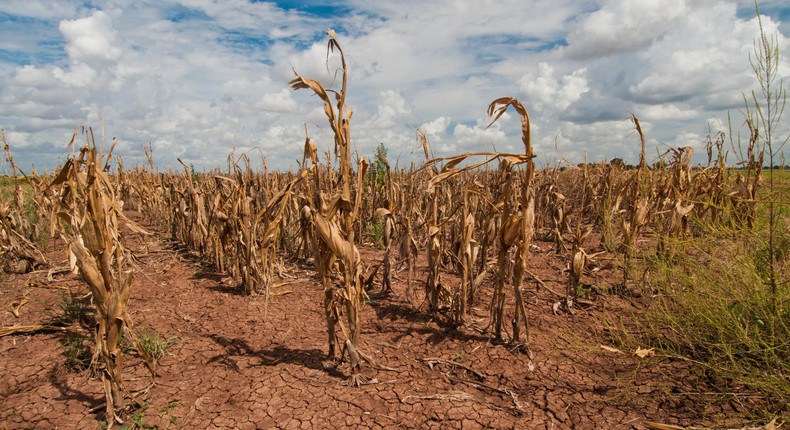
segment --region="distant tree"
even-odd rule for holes
[[[613,158],[610,162],[610,166],[614,167],[625,168],[625,164],[622,158]]]

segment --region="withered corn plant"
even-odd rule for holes
[[[48,262],[36,242],[42,233],[39,226],[39,220],[48,219],[52,204],[50,196],[46,192],[46,184],[45,179],[26,175],[14,162],[4,130],[0,129],[0,140],[3,144],[5,157],[10,166],[14,185],[13,198],[7,200],[0,196],[0,264],[10,263],[12,272],[24,273],[40,266],[46,266]],[[33,202],[34,208],[29,208],[26,204],[26,194],[21,185],[24,180],[31,185],[34,195]],[[31,209],[33,216],[31,221],[26,215]]]
[[[659,254],[670,260],[674,258],[675,251],[671,241],[684,237],[688,231],[688,221],[689,215],[695,205],[691,200],[696,199],[692,194],[691,158],[694,152],[692,147],[682,147],[677,149],[671,148],[672,157],[669,163],[670,169],[669,173],[662,178],[658,178],[659,183],[656,188],[655,211],[663,215],[663,222],[657,219],[656,226],[659,231],[657,249]],[[698,179],[704,177],[705,173],[701,172],[694,176]]]
[[[464,190],[463,201],[463,206],[461,236],[458,256],[461,264],[461,287],[457,293],[457,299],[453,301],[458,303],[455,320],[460,324],[464,324],[464,316],[470,308],[474,295],[476,289],[474,284],[475,276],[475,263],[479,249],[478,243],[473,237],[475,230],[476,220],[474,215],[476,207],[475,206],[474,192],[477,191],[470,187]]]
[[[392,292],[391,281],[391,268],[390,255],[392,243],[395,238],[396,232],[395,199],[395,192],[392,177],[391,167],[385,153],[380,149],[377,158],[385,166],[385,174],[384,178],[385,184],[385,191],[382,206],[376,209],[375,216],[383,222],[383,238],[385,250],[382,262],[382,286],[384,291],[388,293]],[[362,196],[360,188],[357,195]]]
[[[434,163],[430,162],[430,147],[426,135],[418,130],[418,135],[421,140],[428,165],[427,174],[428,183],[425,194],[428,198],[428,206],[429,219],[425,220],[427,228],[427,248],[428,274],[425,284],[425,296],[431,312],[437,312],[448,295],[441,279],[441,260],[443,252],[443,237],[440,225],[440,204],[441,180],[435,180],[441,177]]]
[[[726,154],[724,150],[725,136],[724,132],[719,132],[713,137],[708,135],[705,142],[707,157],[707,167],[695,175],[695,197],[700,203],[699,216],[702,220],[707,217],[710,224],[716,227],[726,226],[733,227],[732,222],[734,218],[730,216],[732,212],[731,201],[728,194],[729,190],[727,185],[730,181],[730,170],[727,165]],[[714,161],[713,155],[714,147],[717,153]]]
[[[324,307],[327,323],[329,345],[328,356],[333,360],[336,356],[336,340],[335,325],[339,324],[345,337],[344,350],[349,352],[351,372],[350,384],[356,386],[363,382],[358,351],[361,330],[360,311],[363,304],[364,264],[355,243],[354,223],[358,215],[362,197],[360,192],[352,201],[351,191],[352,187],[350,140],[350,122],[353,112],[346,104],[347,84],[347,67],[344,53],[332,30],[328,30],[328,52],[338,51],[341,63],[342,85],[339,92],[325,89],[319,82],[298,75],[290,83],[292,89],[310,89],[322,99],[327,118],[334,135],[334,152],[340,167],[340,190],[331,190],[329,195],[322,194],[322,181],[332,185],[333,168],[329,167],[325,173],[318,167],[317,149],[307,135],[305,152],[310,154],[313,168],[313,184],[310,191],[313,195],[303,198],[310,204],[304,212],[313,230],[313,253],[317,270],[321,278],[324,289]],[[365,160],[360,158],[357,168],[357,190],[361,190],[367,167]],[[331,278],[333,272],[337,274],[341,284],[337,289]],[[345,311],[347,326],[341,321],[341,311]],[[330,92],[335,95],[336,105],[331,101]]]
[[[732,204],[736,223],[749,229],[753,228],[756,214],[757,200],[756,195],[761,181],[765,150],[759,146],[760,134],[758,122],[748,115],[745,121],[749,131],[748,141],[746,145],[747,152],[745,156],[741,153],[741,165],[745,170],[744,175],[736,175],[735,193],[731,194]],[[740,136],[738,136],[738,148],[741,148]],[[731,129],[730,136],[732,140],[733,133]]]
[[[128,300],[132,289],[132,270],[128,269],[126,263],[127,257],[118,223],[124,218],[122,204],[117,195],[108,172],[114,144],[105,156],[102,145],[97,146],[91,129],[83,130],[88,141],[76,158],[69,159],[51,184],[58,194],[56,215],[60,232],[70,251],[76,258],[75,263],[82,278],[89,288],[97,311],[95,332],[96,350],[94,361],[99,360],[106,399],[105,418],[110,428],[114,423],[123,424],[124,397],[135,398],[126,388],[122,376],[123,353],[120,347],[121,336],[126,332],[153,374],[153,362],[137,340],[127,309]],[[75,132],[72,145],[77,136]]]
[[[585,239],[591,232],[591,228],[584,231],[582,229],[584,209],[586,202],[586,193],[582,193],[581,208],[578,212],[578,216],[571,254],[571,258],[569,266],[569,280],[566,291],[565,304],[568,312],[573,312],[574,303],[578,300],[578,293],[581,286],[581,277],[588,260],[588,255],[583,247]],[[588,165],[585,160],[583,171],[583,189],[587,189],[588,179]]]
[[[411,174],[402,176],[405,183],[401,183],[399,190],[400,209],[401,217],[398,250],[398,257],[400,261],[399,267],[406,263],[407,276],[406,297],[409,302],[414,304],[415,300],[412,285],[416,270],[418,249],[414,235],[413,218],[415,223],[419,223],[420,212],[415,205],[415,198],[417,187],[417,179]],[[427,154],[427,138],[424,146]],[[412,174],[414,169],[412,165]]]
[[[516,254],[511,281],[515,302],[514,315],[512,321],[512,335],[511,342],[517,345],[523,345],[530,357],[530,368],[532,355],[529,346],[529,326],[521,290],[530,246],[534,234],[535,218],[535,196],[532,182],[535,175],[534,154],[531,139],[529,114],[521,102],[514,98],[504,97],[493,101],[488,108],[488,115],[494,117],[489,126],[494,123],[511,107],[517,112],[521,119],[522,142],[525,149],[523,156],[517,158],[505,157],[502,166],[506,177],[515,174],[512,167],[518,163],[525,163],[525,167],[520,173],[520,190],[516,194],[517,206],[509,199],[511,181],[506,178],[502,197],[504,201],[501,219],[500,244],[498,263],[499,271],[493,310],[494,332],[496,339],[501,339],[501,334],[504,306],[503,288],[505,280],[505,255],[511,246],[516,245]],[[521,344],[520,333],[520,321],[523,322],[525,342]]]
[[[652,188],[650,170],[647,165],[645,155],[645,141],[641,126],[636,116],[632,114],[631,119],[639,135],[641,147],[639,164],[635,172],[620,192],[618,203],[622,201],[625,207],[621,210],[622,214],[621,223],[623,238],[623,253],[624,257],[623,272],[623,283],[622,288],[626,288],[631,261],[641,229],[647,223],[650,206],[650,195]],[[622,205],[616,203],[616,208]]]
[[[497,280],[490,310],[495,340],[502,340],[505,302],[505,285],[508,281],[513,289],[515,305],[512,329],[511,343],[523,348],[531,356],[528,341],[528,325],[521,287],[526,268],[529,247],[534,234],[535,212],[535,200],[532,182],[535,174],[534,157],[531,141],[529,115],[519,100],[507,97],[498,99],[490,104],[488,112],[493,118],[491,124],[497,121],[509,107],[513,107],[521,117],[522,127],[522,140],[525,147],[525,154],[512,154],[492,152],[473,152],[445,158],[436,158],[428,162],[426,168],[440,162],[445,162],[441,170],[428,180],[426,194],[434,197],[438,185],[446,181],[456,179],[496,160],[500,163],[498,200],[489,203],[499,215],[499,227],[497,235]],[[471,246],[474,233],[474,218],[469,216],[469,205],[464,205],[462,200],[460,206],[461,220],[461,237],[458,241],[460,252],[462,279],[460,290],[450,296],[458,302],[454,307],[454,322],[463,323],[463,313],[468,307],[470,286],[478,283],[477,279],[471,282],[470,270],[474,265],[471,257],[476,253]],[[442,224],[429,226],[429,257],[432,251],[430,244],[435,244]],[[461,167],[455,168],[470,158],[485,156],[484,160]],[[471,187],[465,191],[467,202],[475,188]],[[514,249],[515,253],[511,270],[509,252]],[[525,168],[517,172],[514,167],[525,163]],[[522,342],[521,335],[522,326],[526,340]],[[456,210],[451,210],[449,215],[453,215]]]

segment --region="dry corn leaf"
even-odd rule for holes
[[[572,268],[571,266],[572,271],[576,276],[580,276],[584,267],[586,263],[587,259],[586,253],[580,248],[575,254],[572,261]]]
[[[447,172],[451,170],[457,165],[464,161],[470,154],[467,154],[455,157],[443,166],[441,173],[443,173]]]
[[[392,215],[391,211],[386,208],[381,207],[383,208],[380,208],[376,209],[375,213],[375,217],[378,218],[384,218],[384,217]]]
[[[29,300],[26,296],[15,300],[10,303],[7,307],[8,311],[12,313],[15,317],[20,318],[19,310],[22,306],[29,302]]]
[[[48,186],[51,188],[61,184],[68,180],[70,176],[74,162],[71,158],[65,164],[51,184]]]
[[[17,334],[33,334],[37,332],[44,331],[65,331],[69,329],[65,327],[54,326],[48,325],[27,325],[24,326],[0,327],[0,337]]]
[[[710,428],[690,426],[688,427],[679,426],[675,425],[658,423],[649,421],[642,422],[647,428],[655,430],[711,430]],[[739,428],[732,428],[727,430],[775,430],[781,427],[776,425],[776,417],[772,421],[764,425],[753,427],[747,426]]]
[[[332,251],[336,256],[350,263],[357,260],[354,246],[344,239],[339,226],[335,223],[327,220],[320,214],[315,214],[315,221],[316,229],[324,242]]]

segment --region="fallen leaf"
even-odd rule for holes
[[[19,299],[18,299],[9,303],[8,308],[7,306],[8,311],[12,313],[15,317],[19,318],[20,317],[19,310],[23,305],[29,302],[28,298],[24,297]]]
[[[653,348],[644,349],[640,347],[635,350],[634,355],[638,356],[640,358],[646,358],[646,357],[655,355],[655,352]]]

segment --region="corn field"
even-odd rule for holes
[[[371,296],[393,294],[392,278],[405,272],[407,286],[404,294],[413,308],[455,328],[467,326],[472,307],[487,309],[488,325],[480,329],[494,342],[507,343],[533,359],[525,290],[535,279],[531,273],[530,253],[535,239],[551,241],[554,252],[567,262],[567,288],[556,309],[573,314],[585,301],[579,297],[589,262],[597,257],[584,247],[589,235],[598,236],[603,247],[622,258],[622,291],[639,288],[639,275],[632,272],[635,260],[646,251],[670,260],[683,251],[678,244],[684,238],[697,234],[694,221],[735,231],[753,229],[756,215],[756,194],[761,182],[762,155],[756,148],[758,132],[754,123],[742,172],[735,172],[726,162],[723,133],[707,140],[707,166],[691,166],[692,147],[673,148],[649,163],[645,154],[645,138],[636,115],[631,117],[642,153],[637,167],[600,163],[536,168],[527,104],[509,96],[493,100],[487,110],[492,125],[510,108],[520,117],[523,153],[477,152],[434,158],[427,137],[418,130],[416,137],[426,157],[422,164],[394,168],[383,154],[384,176],[374,176],[366,159],[351,160],[352,109],[345,103],[348,89],[345,56],[333,32],[329,32],[328,50],[338,53],[342,83],[336,91],[297,73],[290,85],[295,91],[308,90],[320,98],[335,141],[315,142],[307,128],[298,172],[272,172],[242,154],[230,153],[224,168],[196,174],[183,162],[183,170],[158,170],[153,149],[145,147],[148,163],[129,167],[112,155],[114,144],[104,153],[104,143],[96,144],[92,130],[79,130],[71,144],[82,134],[87,140],[55,175],[27,175],[15,165],[4,133],[2,138],[15,183],[14,194],[0,200],[0,260],[7,271],[27,271],[50,264],[35,241],[44,233],[33,220],[44,220],[53,236],[65,241],[74,267],[88,286],[96,306],[96,361],[101,368],[105,386],[107,422],[120,422],[117,414],[131,394],[124,389],[119,335],[134,332],[126,307],[135,280],[119,224],[134,225],[123,213],[137,211],[154,229],[197,254],[202,261],[233,279],[237,290],[269,300],[273,288],[287,280],[293,263],[309,263],[323,291],[322,309],[326,320],[328,360],[348,364],[349,385],[365,384],[365,363],[373,363],[360,342],[365,324],[359,313]],[[364,260],[359,249],[380,247],[379,260]],[[35,203],[32,212],[24,207],[27,192]],[[371,226],[381,225],[381,238],[371,236]],[[320,148],[328,148],[322,163]],[[23,190],[23,178],[32,186]]]

